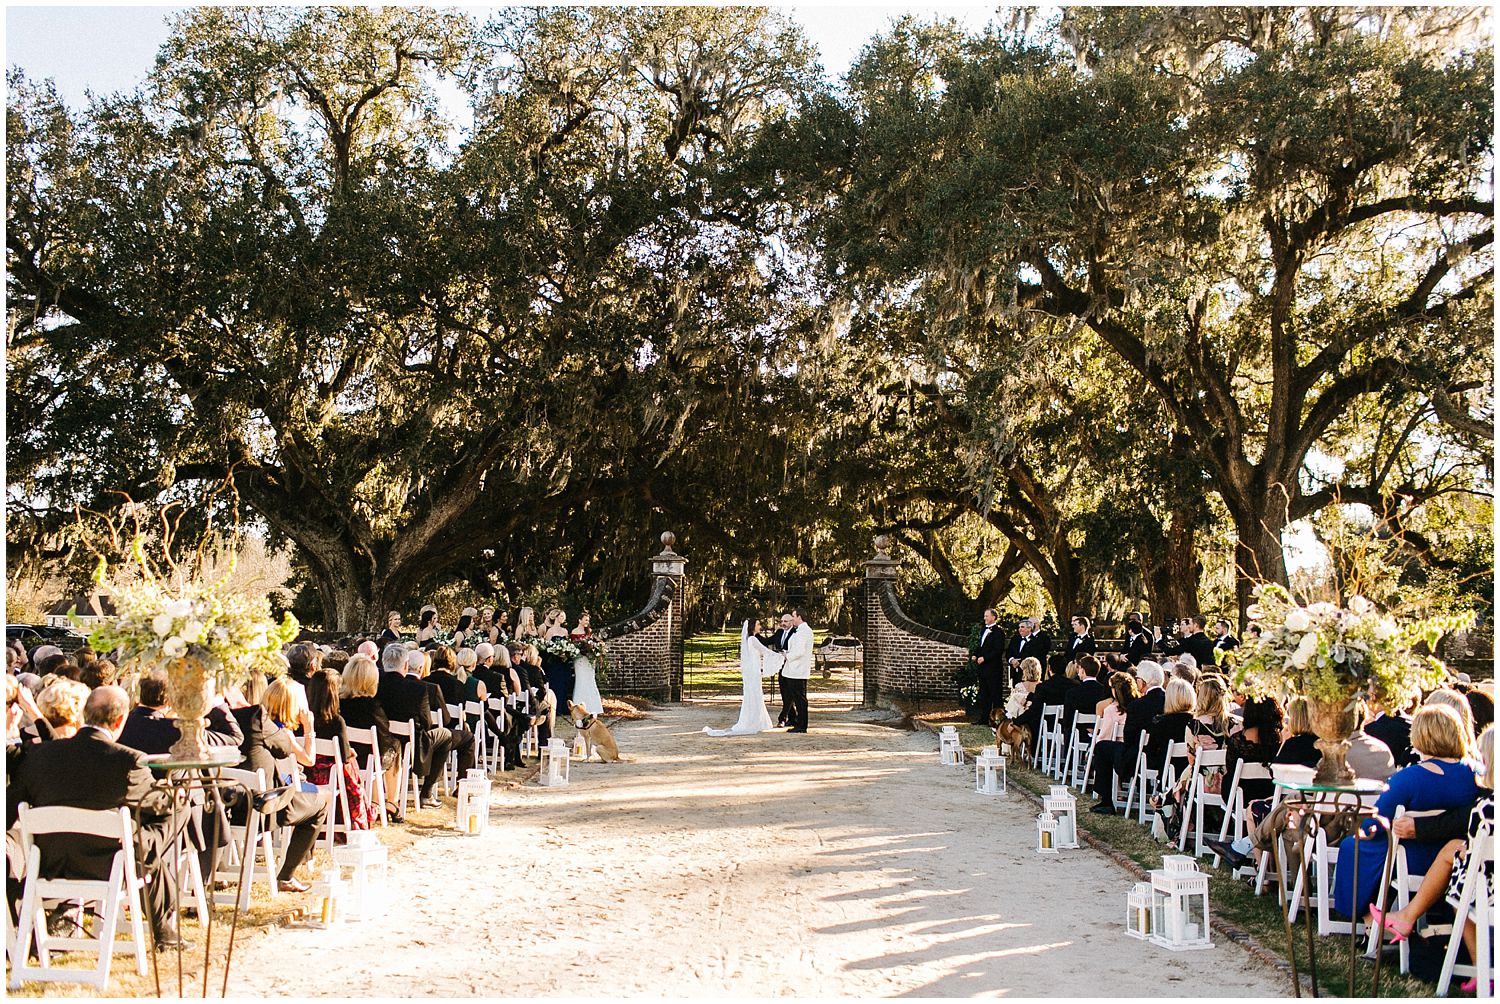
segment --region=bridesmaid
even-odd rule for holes
[[[544,670],[549,688],[556,697],[557,711],[560,716],[567,716],[568,706],[573,696],[575,677],[572,659],[556,656],[540,648]],[[567,620],[565,612],[558,608],[553,608],[547,612],[543,622],[542,641],[568,640]]]
[[[540,636],[535,623],[535,616],[533,608],[526,606],[521,608],[518,614],[517,623],[514,635],[514,641],[525,643],[532,643]]]
[[[432,642],[441,626],[438,620],[436,607],[430,603],[421,608],[417,635],[416,639],[420,648]]]

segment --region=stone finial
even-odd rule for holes
[[[673,548],[676,542],[676,535],[671,531],[666,531],[661,534],[660,539],[663,546],[663,553],[668,554],[673,553]]]
[[[882,534],[875,537],[874,544],[877,559],[890,559],[891,539],[888,535]]]

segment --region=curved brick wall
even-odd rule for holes
[[[864,640],[865,705],[872,706],[889,697],[957,700],[957,673],[965,664],[968,655],[967,638],[920,624],[902,610],[896,592],[896,561],[879,557],[867,563],[866,596],[866,619]]]
[[[597,637],[606,643],[609,657],[608,683],[602,689],[607,693],[638,695],[656,700],[675,700],[674,691],[680,692],[682,624],[680,615],[682,590],[673,578],[664,575],[658,577],[644,608],[633,616],[597,631]]]

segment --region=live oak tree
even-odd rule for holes
[[[976,340],[1008,359],[1051,352],[1086,328],[1136,377],[1126,390],[1162,407],[1230,513],[1237,536],[1241,608],[1252,577],[1286,582],[1281,534],[1288,524],[1341,501],[1385,509],[1396,489],[1421,494],[1421,487],[1392,477],[1394,466],[1325,464],[1341,453],[1341,426],[1377,395],[1419,417],[1408,436],[1482,458],[1491,424],[1492,205],[1487,187],[1493,88],[1488,27],[1481,10],[1209,9],[1070,10],[1054,30],[1029,24],[966,39],[956,29],[904,23],[869,48],[850,76],[847,106],[808,125],[820,149],[816,178],[831,179],[835,196],[818,235],[833,278],[852,310],[879,310],[890,297],[923,303],[931,341]]]
[[[146,87],[70,113],[47,89],[13,77],[9,89],[10,503],[15,532],[41,541],[75,503],[97,509],[232,480],[244,505],[299,551],[330,628],[367,627],[425,583],[505,557],[522,565],[553,562],[566,531],[602,523],[566,560],[583,567],[641,511],[671,459],[694,449],[694,423],[733,410],[775,348],[776,295],[786,272],[768,241],[777,206],[762,175],[740,171],[733,154],[812,80],[810,50],[783,20],[762,10],[606,9],[507,10],[484,27],[457,13],[417,8],[199,9],[180,17]],[[460,139],[442,113],[439,78],[471,102],[473,125]]]

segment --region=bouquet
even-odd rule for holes
[[[548,640],[538,640],[535,644],[539,652],[552,655],[553,657],[570,663],[581,654],[577,645],[565,638],[556,638]]]
[[[1257,601],[1246,610],[1248,618],[1262,627],[1260,641],[1248,645],[1234,675],[1236,685],[1255,693],[1300,694],[1314,701],[1344,702],[1368,692],[1391,708],[1405,705],[1420,690],[1440,686],[1446,669],[1441,662],[1430,655],[1416,655],[1412,648],[1423,641],[1431,652],[1444,633],[1472,625],[1475,616],[1470,612],[1399,621],[1362,596],[1352,596],[1346,609],[1327,602],[1298,605],[1284,588],[1271,584],[1256,587]]]
[[[591,636],[572,640],[581,656],[588,659],[594,667],[596,683],[603,687],[608,681],[609,661],[607,647],[600,641]]]

